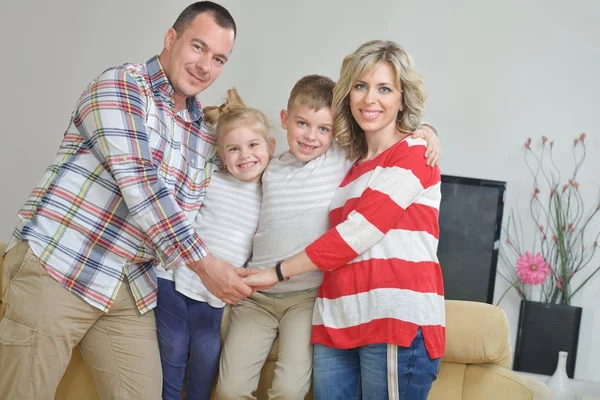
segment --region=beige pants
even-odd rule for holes
[[[24,400],[53,399],[58,385],[70,360],[73,348],[78,344],[84,358],[90,367],[101,399],[161,399],[162,378],[154,315],[152,311],[141,316],[138,310],[128,284],[122,284],[112,308],[106,314],[85,302],[64,288],[45,271],[27,244],[23,242],[11,249],[6,255],[2,282],[4,317],[0,322],[0,400]]]
[[[217,388],[217,399],[255,399],[253,393],[257,388],[261,370],[271,350],[274,341],[279,334],[279,347],[273,382],[268,392],[269,399],[304,399],[310,387],[312,372],[312,347],[310,343],[312,324],[312,316],[317,290],[311,290],[276,296],[257,292],[232,308],[230,315],[231,320],[222,350]]]

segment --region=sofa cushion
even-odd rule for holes
[[[503,310],[498,307],[483,303],[447,300],[446,305],[446,349],[443,360],[458,363],[472,364],[481,363],[491,363],[510,368],[511,354],[509,339],[509,329],[507,320]]]
[[[533,400],[533,393],[528,387],[525,381],[512,371],[506,368],[497,365],[489,364],[479,364],[475,365],[467,365],[465,370],[463,400],[479,400],[483,399],[490,400],[503,400],[507,399],[516,400]]]
[[[428,397],[428,400],[461,400],[463,392],[464,376],[466,365],[449,362],[442,362],[438,376],[434,382]]]
[[[7,246],[6,243],[1,243],[0,241],[0,318],[2,318],[2,307],[1,307],[3,296],[2,289],[2,280],[3,270],[4,254],[6,246]]]

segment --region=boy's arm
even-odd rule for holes
[[[427,140],[427,148],[423,157],[427,158],[427,165],[435,166],[439,164],[441,157],[441,144],[438,133],[437,129],[432,125],[424,122],[420,124],[413,134],[413,138],[421,138]]]

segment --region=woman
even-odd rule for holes
[[[426,96],[420,74],[414,69],[411,57],[395,43],[387,41],[370,41],[343,60],[340,79],[334,90],[333,106],[336,113],[334,130],[337,141],[350,159],[357,159],[332,200],[330,215],[331,229],[300,253],[246,279],[251,286],[264,288],[295,275],[319,269],[325,271],[313,315],[314,373],[314,392],[317,399],[425,399],[438,372],[445,345],[445,318],[442,275],[436,254],[439,234],[438,213],[441,196],[439,167],[428,167],[423,157],[425,140],[412,138],[411,134],[419,125]]]

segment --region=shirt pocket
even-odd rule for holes
[[[183,161],[182,170],[187,171],[189,176],[200,173],[201,171],[205,169],[206,163],[206,159],[198,151],[196,147],[196,149],[189,147],[185,144],[181,144],[181,154]]]
[[[198,152],[196,148],[192,148],[182,143],[180,148],[181,154],[181,159],[178,170],[180,171],[179,176],[174,176],[175,195],[177,201],[185,212],[198,211],[205,195],[206,185],[211,173],[212,164],[208,163],[204,157]]]
[[[170,146],[171,140],[168,128],[163,120],[162,121],[156,113],[150,113],[147,118],[146,129],[147,136],[151,154],[151,158],[154,166],[158,168],[170,151]]]

